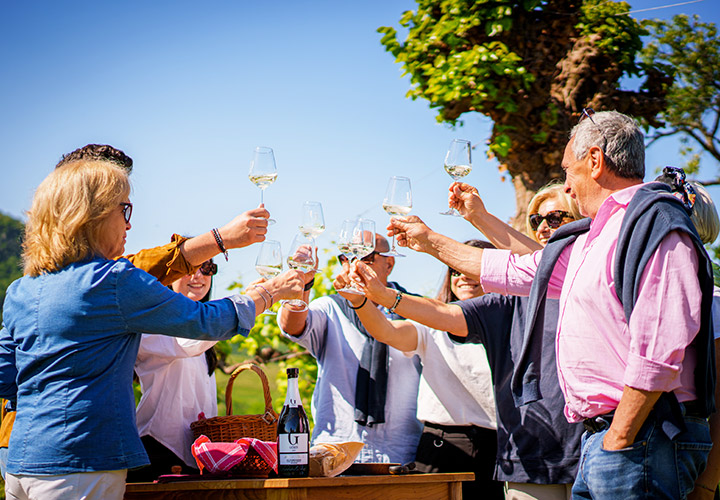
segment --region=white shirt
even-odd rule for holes
[[[419,420],[441,425],[455,426],[472,425],[496,430],[496,411],[491,372],[484,346],[480,344],[465,343],[461,344],[452,341],[446,332],[439,331],[413,321],[417,334],[417,348],[404,354],[409,357],[417,354],[421,359],[423,367],[419,388],[417,416]]]
[[[190,424],[198,419],[198,414],[203,411],[207,419],[217,415],[217,391],[215,375],[208,376],[208,366],[204,355],[205,351],[214,345],[216,341],[201,341],[177,338],[161,335],[153,335],[143,334],[135,366],[135,370],[139,378],[142,392],[142,396],[136,410],[137,424],[140,436],[149,435],[173,452],[191,467],[198,467],[191,453],[191,447],[193,440]]]
[[[286,336],[309,350],[318,362],[318,374],[311,407],[314,424],[311,443],[358,441],[365,444],[356,461],[363,462],[406,463],[414,459],[422,427],[416,417],[419,377],[419,362],[415,359],[408,358],[392,347],[388,347],[388,377],[385,413],[385,423],[370,427],[358,425],[354,419],[354,410],[356,379],[358,367],[366,337],[356,329],[331,298],[321,297],[311,302],[305,329],[299,337]]]

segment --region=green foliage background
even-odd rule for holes
[[[0,212],[0,321],[2,317],[2,305],[4,301],[6,290],[11,283],[22,276],[21,259],[21,241],[24,230],[24,226],[22,222]]]

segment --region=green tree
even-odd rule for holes
[[[417,0],[417,9],[405,12],[399,22],[406,34],[403,41],[395,28],[386,26],[378,29],[383,35],[381,42],[410,77],[411,86],[407,97],[426,99],[437,112],[437,120],[455,126],[461,124],[460,117],[469,112],[480,113],[494,121],[487,153],[499,161],[501,172],[507,172],[516,188],[517,221],[522,221],[529,198],[548,181],[563,178],[560,164],[569,129],[580,119],[583,108],[614,109],[642,119],[648,125],[659,126],[655,116],[665,108],[664,96],[671,79],[660,66],[637,62],[637,56],[643,45],[641,37],[648,32],[626,13],[630,10],[628,3],[602,0]],[[637,91],[621,90],[620,81],[628,75],[643,77],[645,82]]]
[[[15,280],[22,276],[21,259],[21,241],[24,230],[24,226],[22,222],[0,212],[0,321],[2,317],[2,305],[4,300],[7,287]]]
[[[667,106],[658,116],[662,126],[655,129],[650,137],[649,146],[661,139],[672,136],[679,136],[683,146],[680,152],[686,159],[685,168],[691,173],[697,172],[702,152],[708,153],[716,162],[720,163],[720,142],[718,138],[718,128],[720,124],[720,42],[715,24],[701,23],[697,16],[676,15],[671,21],[657,20],[645,21],[644,25],[649,29],[652,38],[642,51],[643,61],[647,64],[662,65],[664,71],[674,77],[673,84],[669,88],[666,96]],[[702,182],[707,185],[720,184],[720,175]]]

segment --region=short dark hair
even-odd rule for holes
[[[117,165],[125,169],[129,175],[132,171],[133,165],[133,159],[127,155],[122,151],[109,145],[93,144],[89,144],[62,156],[55,169],[72,162],[83,160],[90,160],[107,161]]]

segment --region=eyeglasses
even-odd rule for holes
[[[559,228],[563,223],[564,219],[572,219],[572,215],[566,211],[556,210],[547,213],[544,217],[538,213],[532,214],[529,217],[530,225],[533,231],[537,231],[544,219],[550,228],[555,229]]]
[[[202,274],[206,276],[212,276],[217,274],[218,269],[217,264],[214,263],[212,259],[209,260],[204,262],[199,268],[199,269]]]
[[[604,140],[604,143],[602,149],[604,153],[605,149],[608,142],[607,138],[604,133],[604,132],[597,124],[594,120],[593,116],[596,112],[591,108],[583,108],[581,117],[578,121],[578,125],[587,117],[593,125],[599,130]]]
[[[132,203],[126,202],[121,202],[120,204],[123,208],[122,207],[122,211],[126,224],[129,224],[131,218],[133,206]]]
[[[462,275],[462,273],[456,270],[451,268],[450,271],[450,276],[453,277],[458,277]]]
[[[373,264],[375,260],[375,255],[384,256],[381,252],[374,251],[362,258],[361,261],[367,264]],[[338,256],[338,261],[342,264],[348,261],[348,258],[344,255],[342,254]]]

